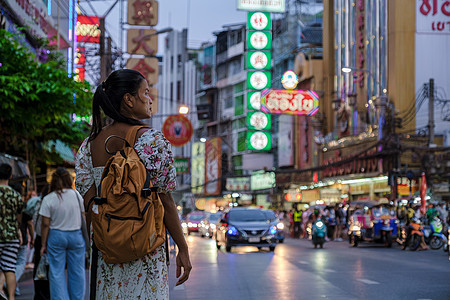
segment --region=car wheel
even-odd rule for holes
[[[276,247],[274,246],[270,246],[269,249],[272,253],[274,251]]]
[[[231,246],[226,246],[226,252],[231,252]]]
[[[201,237],[204,238],[206,236],[203,234],[201,234]]]
[[[279,243],[284,243],[284,238],[282,239],[281,240],[280,238]]]
[[[386,237],[385,235],[386,241],[385,243],[386,247],[391,248],[392,246],[392,234],[390,232],[386,232]]]
[[[444,241],[439,237],[435,236],[433,236],[430,241],[430,248],[434,250],[438,250],[439,249],[444,245]]]

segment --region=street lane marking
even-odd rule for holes
[[[175,290],[184,290],[185,288],[184,284],[182,284],[177,286],[176,286],[172,289]]]
[[[308,264],[310,263],[306,261],[298,261],[299,263],[307,265]]]
[[[368,284],[381,284],[378,282],[366,279],[357,279],[358,281]]]

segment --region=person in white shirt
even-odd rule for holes
[[[51,193],[44,197],[39,213],[42,218],[41,230],[42,238],[41,256],[48,252],[50,291],[51,299],[62,299],[80,300],[84,299],[85,285],[85,241],[81,230],[82,220],[84,216],[82,197],[76,190],[72,189],[73,183],[73,178],[66,169],[60,167],[53,174],[50,186]],[[66,284],[65,268],[67,262],[68,288]]]

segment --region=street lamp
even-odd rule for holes
[[[189,110],[189,108],[185,105],[181,105],[179,108],[179,114],[185,115],[188,114]]]

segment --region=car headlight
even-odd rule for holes
[[[277,227],[279,230],[283,230],[284,228],[284,224],[280,222],[280,223],[277,224]]]
[[[236,227],[232,226],[228,229],[228,232],[227,230],[228,235],[239,235],[239,233]]]
[[[190,221],[188,224],[188,227],[193,227],[193,225]]]
[[[360,231],[360,227],[357,225],[354,225],[350,226],[350,231]]]
[[[210,228],[212,229],[215,229],[216,227],[216,225],[214,224],[210,224]]]
[[[271,235],[275,235],[277,231],[276,227],[272,225],[271,227],[270,225],[269,232]]]
[[[195,228],[198,226],[195,222],[194,224],[193,222],[192,227],[196,227]]]
[[[185,228],[188,226],[187,224],[183,222],[181,225],[184,229]]]

